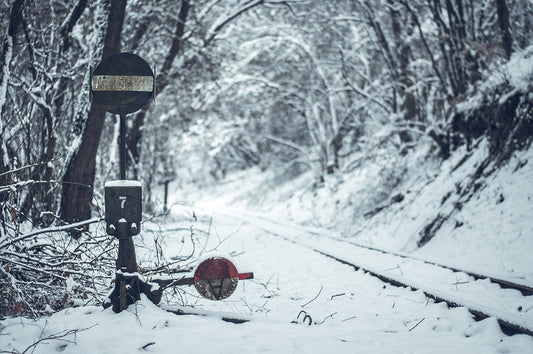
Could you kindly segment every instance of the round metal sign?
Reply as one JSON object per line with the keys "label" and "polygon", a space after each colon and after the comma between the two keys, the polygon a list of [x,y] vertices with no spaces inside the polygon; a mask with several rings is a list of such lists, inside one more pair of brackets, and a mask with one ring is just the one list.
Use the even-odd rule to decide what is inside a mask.
{"label": "round metal sign", "polygon": [[201,263],[194,272],[194,285],[198,292],[204,297],[213,300],[221,300],[227,298],[235,291],[240,277],[235,265],[227,259],[223,258],[208,258]]}
{"label": "round metal sign", "polygon": [[97,66],[92,74],[91,81],[91,90],[94,100],[107,111],[116,114],[124,115],[135,112],[140,109],[153,97],[155,86],[155,80],[153,72],[148,63],[140,57],[131,53],[119,53],[108,56]]}

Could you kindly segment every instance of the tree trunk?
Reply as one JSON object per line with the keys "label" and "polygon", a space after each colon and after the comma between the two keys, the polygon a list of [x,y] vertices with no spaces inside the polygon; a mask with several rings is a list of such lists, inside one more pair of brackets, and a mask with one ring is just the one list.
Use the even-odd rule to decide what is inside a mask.
{"label": "tree trunk", "polygon": [[505,0],[497,0],[497,5],[498,21],[502,38],[502,45],[504,49],[506,59],[510,59],[512,52],[512,37],[509,28],[509,11]]}
{"label": "tree trunk", "polygon": [[[188,0],[183,0],[181,6],[175,31],[171,47],[166,55],[164,63],[156,78],[157,86],[157,94],[161,93],[169,83],[168,77],[174,60],[181,49],[183,33],[184,35],[185,24],[189,11],[190,5]],[[144,120],[146,115],[147,107],[146,107],[135,115],[131,129],[129,129],[127,136],[127,148],[133,158],[129,165],[133,167],[133,174],[134,178],[138,178],[138,166],[140,159],[140,147],[142,135],[142,128],[144,125]],[[127,158],[130,158],[130,154],[127,154]]]}
{"label": "tree trunk", "polygon": [[[101,134],[104,126],[105,112],[102,108],[93,103],[91,106],[87,122],[82,134],[81,142],[77,153],[73,154],[69,162],[65,173],[63,177],[63,182],[60,212],[61,219],[68,223],[89,219],[91,216],[91,211],[93,191],[93,186],[95,175],[96,156]],[[125,13],[126,0],[111,0],[108,17],[106,34],[104,39],[103,58],[115,53],[119,52],[122,27]]]}
{"label": "tree trunk", "polygon": [[63,51],[67,51],[71,44],[69,35],[77,22],[83,13],[87,5],[87,0],[78,0],[78,2],[71,12],[68,16],[67,21],[66,20],[60,30],[61,35],[63,38]]}
{"label": "tree trunk", "polygon": [[[3,115],[3,111],[7,96],[7,90],[10,73],[9,69],[13,54],[13,49],[15,44],[16,36],[22,23],[22,12],[24,0],[16,0],[13,4],[11,10],[8,31],[3,39],[0,55],[0,115]],[[3,139],[4,134],[2,121],[0,117],[0,173],[6,172],[9,167],[9,159],[7,151],[7,148]],[[7,180],[8,176],[6,175],[1,178]],[[1,183],[2,186],[5,183]]]}
{"label": "tree trunk", "polygon": [[[400,99],[399,108],[403,114],[402,119],[406,123],[417,120],[418,113],[417,100],[412,90],[408,90],[413,86],[412,74],[410,72],[409,67],[411,56],[411,49],[405,41],[406,35],[410,35],[413,29],[410,24],[406,24],[399,9],[393,6],[393,2],[389,0],[390,8],[390,16],[392,28],[392,35],[394,42],[396,61],[396,71],[398,76],[395,80],[399,81],[395,85]],[[400,138],[403,143],[409,143],[413,141],[413,136],[409,129],[403,129],[398,132]]]}
{"label": "tree trunk", "polygon": [[[13,55],[13,50],[15,43],[15,38],[22,22],[22,11],[24,0],[17,0],[12,4],[8,30],[2,41],[2,45],[0,53],[0,186],[8,185],[11,181],[11,177],[9,173],[5,174],[10,168],[10,158],[4,138],[4,128],[3,124],[4,114],[4,108],[7,97],[7,90],[9,82],[10,72],[10,67]],[[7,199],[7,193],[0,193],[0,222],[5,235],[6,229],[6,223],[4,217],[4,203]],[[0,230],[0,236],[3,234]]]}

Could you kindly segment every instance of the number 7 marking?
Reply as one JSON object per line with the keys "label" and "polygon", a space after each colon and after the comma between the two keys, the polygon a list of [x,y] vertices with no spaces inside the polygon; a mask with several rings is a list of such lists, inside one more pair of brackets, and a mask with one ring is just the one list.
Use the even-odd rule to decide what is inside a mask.
{"label": "number 7 marking", "polygon": [[127,200],[127,197],[125,196],[119,196],[119,200],[121,200],[121,209],[124,209],[126,200]]}

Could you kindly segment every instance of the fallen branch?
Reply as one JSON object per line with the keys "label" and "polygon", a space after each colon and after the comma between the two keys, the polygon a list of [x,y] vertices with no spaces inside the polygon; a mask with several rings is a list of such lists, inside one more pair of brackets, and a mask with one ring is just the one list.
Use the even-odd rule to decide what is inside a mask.
{"label": "fallen branch", "polygon": [[93,326],[86,328],[69,330],[63,331],[64,333],[60,332],[56,333],[44,338],[41,338],[37,341],[26,348],[22,353],[22,354],[27,353],[27,352],[41,343],[50,340],[58,340],[63,341],[69,343],[73,343],[75,344],[76,342],[72,340],[68,340],[64,339],[66,337],[70,335],[75,335],[79,332],[88,330],[96,326],[97,324],[93,325]]}
{"label": "fallen branch", "polygon": [[424,318],[423,318],[418,322],[413,326],[413,327],[409,329],[409,332],[413,330],[415,328],[426,319]]}
{"label": "fallen branch", "polygon": [[94,223],[100,222],[104,220],[104,217],[98,217],[79,222],[65,225],[61,226],[51,227],[37,230],[29,233],[12,239],[3,241],[0,245],[0,249],[4,248],[9,245],[13,244],[28,238],[41,234],[48,233],[65,231],[69,230]]}
{"label": "fallen branch", "polygon": [[302,307],[302,308],[306,306],[318,298],[318,297],[321,293],[323,289],[323,287],[321,287],[321,288],[314,298],[313,298],[309,301],[300,307]]}

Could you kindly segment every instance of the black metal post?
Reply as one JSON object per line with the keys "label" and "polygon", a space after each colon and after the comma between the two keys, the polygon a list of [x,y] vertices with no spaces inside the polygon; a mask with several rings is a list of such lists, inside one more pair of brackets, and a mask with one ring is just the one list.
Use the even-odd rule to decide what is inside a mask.
{"label": "black metal post", "polygon": [[121,180],[125,180],[126,178],[126,117],[124,114],[120,114],[120,141],[119,145],[120,163],[120,176]]}
{"label": "black metal post", "polygon": [[114,311],[118,313],[126,309],[129,305],[134,303],[140,299],[140,285],[137,273],[137,267],[134,243],[132,238],[131,225],[126,221],[119,221],[118,226],[116,231],[116,235],[119,240],[119,247],[116,265],[117,270],[115,288],[111,299]]}
{"label": "black metal post", "polygon": [[164,210],[165,212],[168,211],[167,205],[168,203],[168,189],[169,181],[165,181],[164,184]]}
{"label": "black metal post", "polygon": [[91,76],[91,93],[94,101],[101,105],[103,109],[120,117],[119,155],[120,181],[109,181],[105,187],[105,207],[106,233],[119,238],[119,247],[116,265],[116,281],[114,290],[109,297],[111,301],[105,301],[104,308],[112,305],[115,312],[120,312],[139,299],[141,291],[157,301],[162,297],[159,288],[152,290],[151,285],[140,280],[138,276],[134,245],[132,237],[140,233],[142,214],[142,187],[134,181],[126,181],[127,168],[126,125],[126,115],[137,111],[144,106],[153,95],[155,87],[155,76],[151,68],[142,58],[130,53],[118,53],[109,56],[98,65]]}
{"label": "black metal post", "polygon": [[133,273],[137,272],[137,267],[135,251],[133,240],[132,236],[130,232],[130,226],[128,222],[120,222],[119,220],[117,231],[117,237],[119,240],[119,247],[117,261],[117,270],[121,270],[122,272]]}

